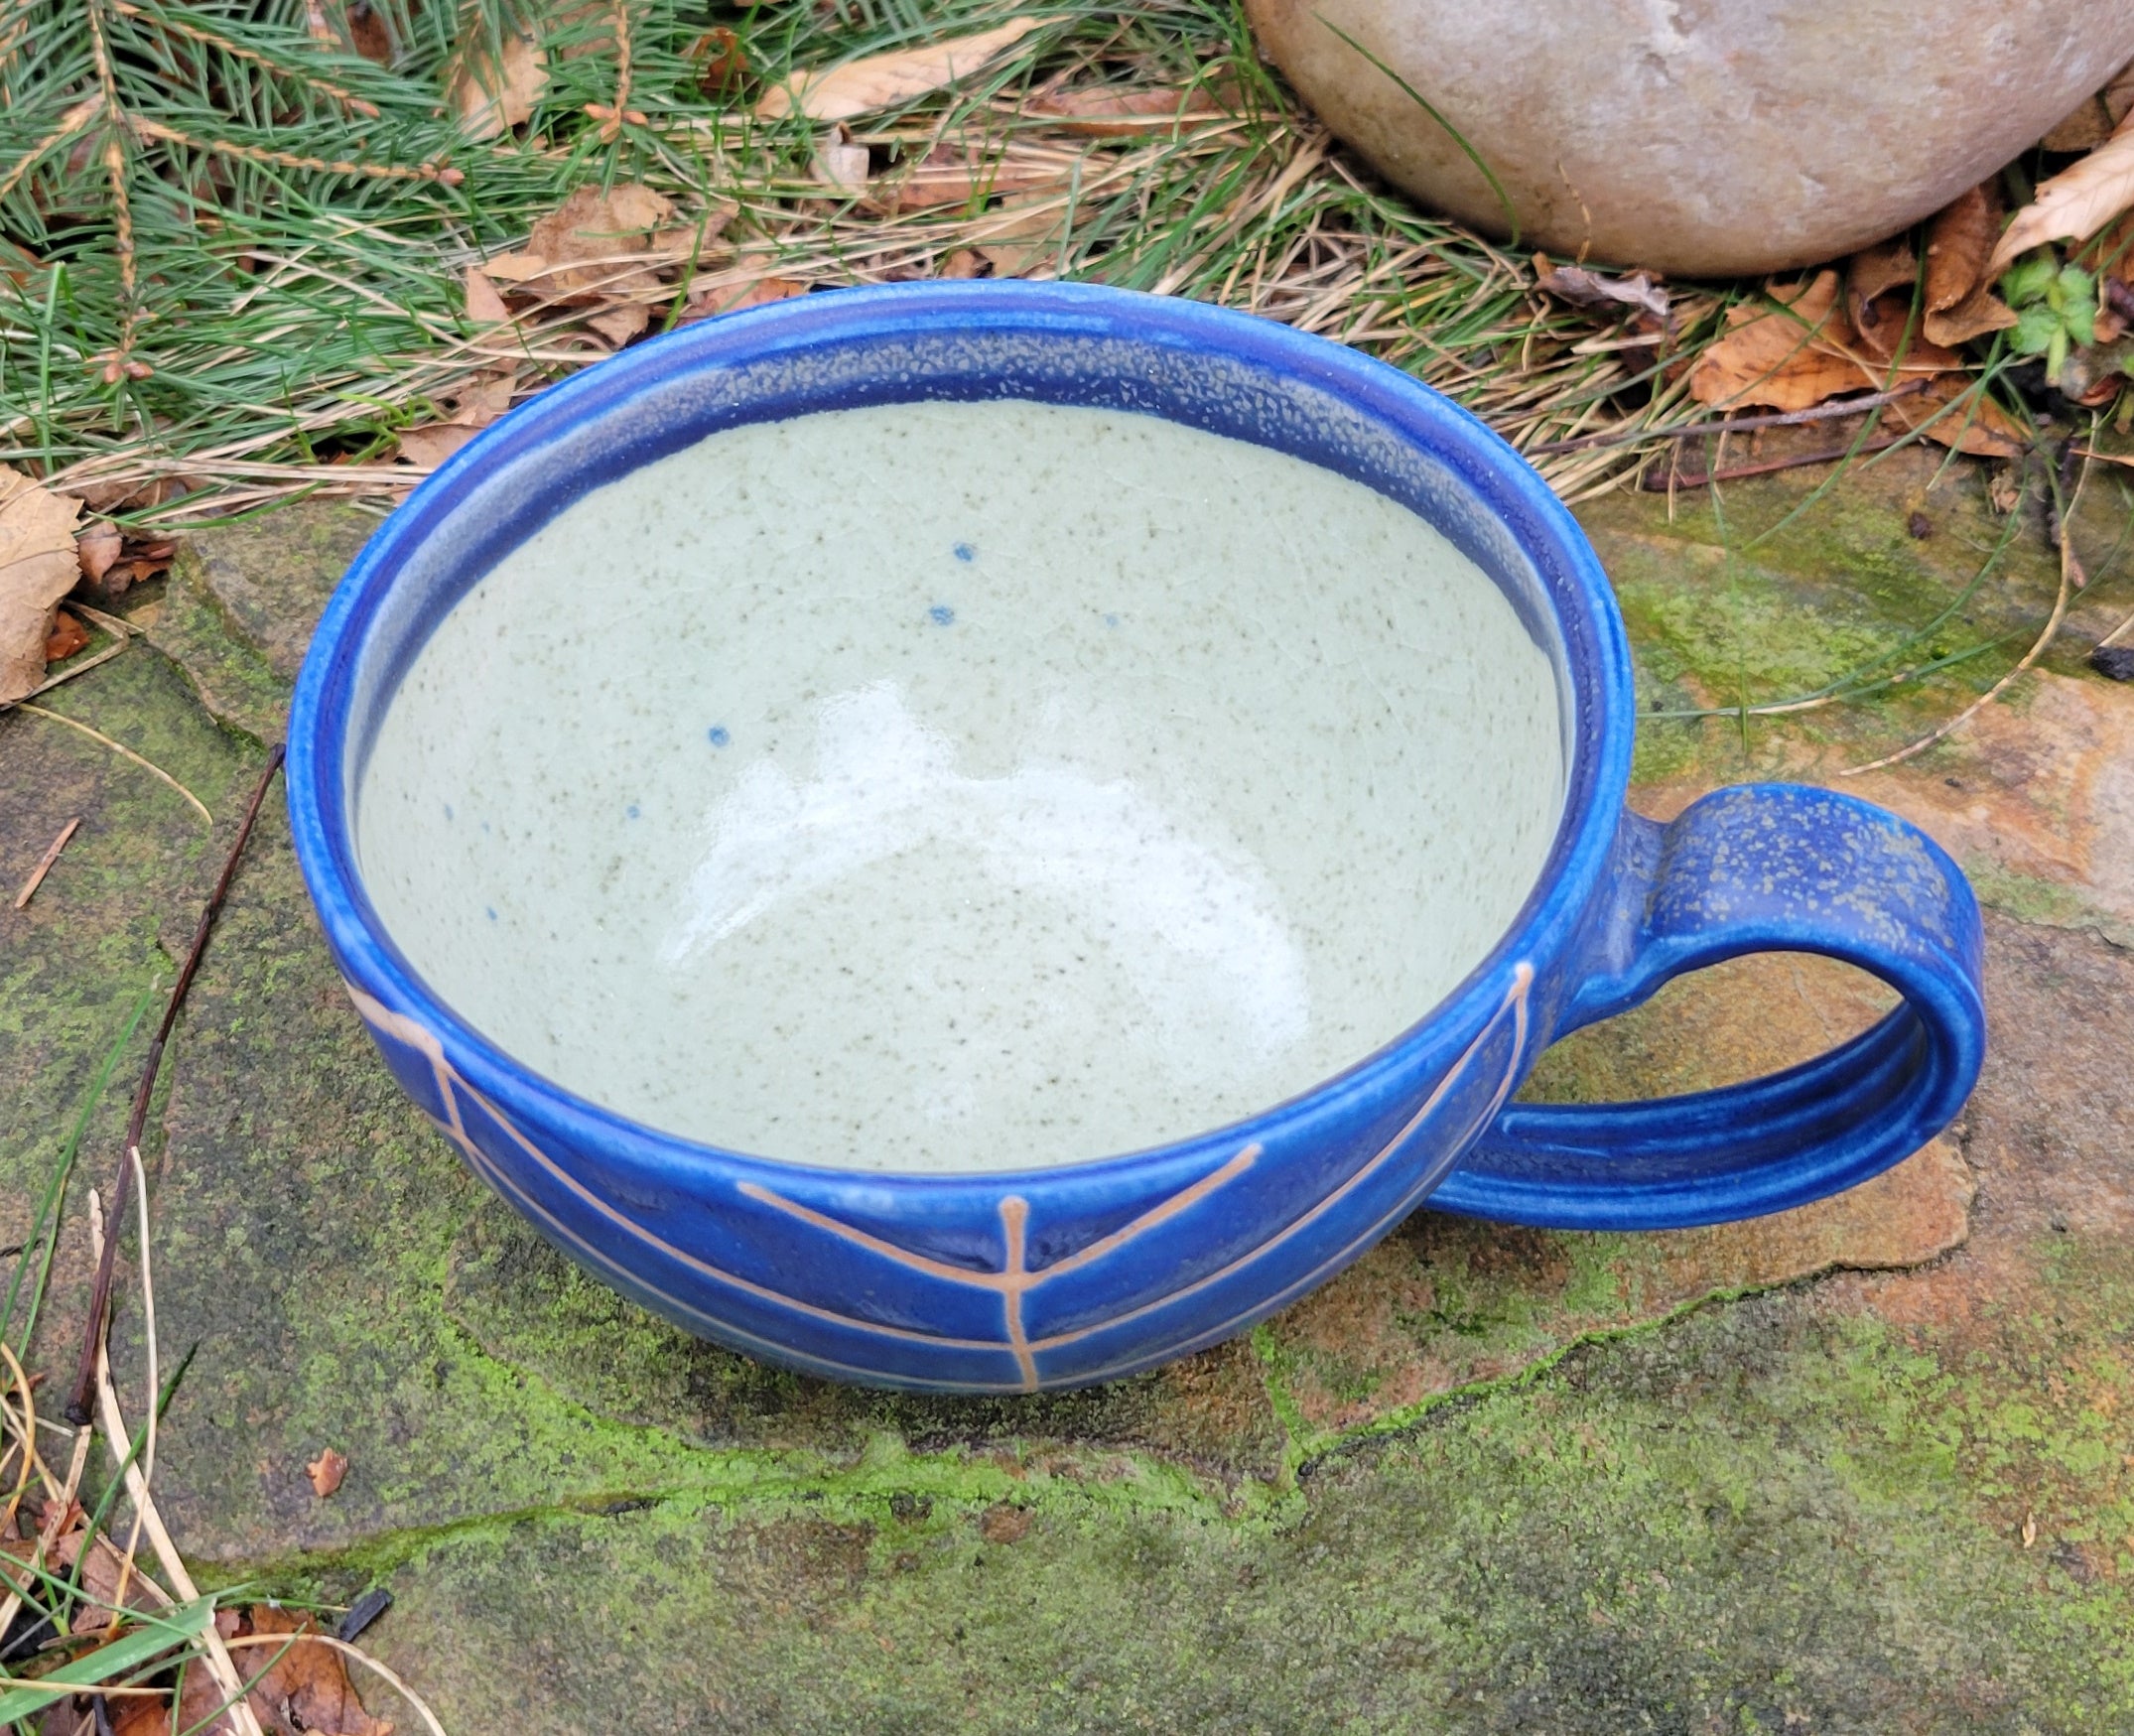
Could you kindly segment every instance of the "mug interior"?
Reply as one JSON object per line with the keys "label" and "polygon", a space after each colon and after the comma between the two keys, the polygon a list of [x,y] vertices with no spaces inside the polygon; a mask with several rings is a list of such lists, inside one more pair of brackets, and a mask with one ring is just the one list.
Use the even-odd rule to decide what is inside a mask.
{"label": "mug interior", "polygon": [[[1565,628],[1563,587],[1456,440],[1386,415],[1417,390],[1396,375],[1387,405],[1274,357],[1109,320],[1021,319],[1005,297],[952,318],[890,318],[823,331],[773,316],[640,349],[509,419],[432,483],[423,524],[371,566],[368,618],[344,662],[340,795],[370,925],[445,1006],[513,1061],[579,1097],[665,1133],[778,1161],[906,1171],[1043,1167],[1180,1140],[1294,1097],[1397,1040],[1479,969],[1544,880],[1595,710]],[[1399,559],[1365,572],[1387,514],[1442,545],[1443,584]],[[1254,551],[1287,527],[1324,558],[1307,588]],[[1220,504],[1216,516],[1134,511],[1135,486]],[[791,921],[741,923],[705,964],[751,885]],[[1088,553],[1063,567],[1010,559],[1018,537]],[[737,539],[737,491],[784,540]],[[810,570],[792,529],[811,524],[832,548],[831,567]],[[853,868],[854,794],[878,845]],[[1136,566],[1105,538],[1147,533],[1153,557]],[[879,811],[885,784],[932,819]],[[1040,883],[1065,851],[1076,887]],[[837,588],[855,569],[874,588],[858,601]]]}

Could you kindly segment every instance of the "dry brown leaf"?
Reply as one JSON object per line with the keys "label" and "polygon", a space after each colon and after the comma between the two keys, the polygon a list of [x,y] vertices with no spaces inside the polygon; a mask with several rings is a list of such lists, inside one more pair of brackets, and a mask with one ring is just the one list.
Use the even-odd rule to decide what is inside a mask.
{"label": "dry brown leaf", "polygon": [[963,147],[941,143],[916,162],[876,179],[874,202],[887,210],[907,210],[952,205],[971,205],[990,197],[1012,197],[1042,190],[1060,190],[1071,183],[1078,158],[1074,153],[1008,146],[988,152],[977,146]]}
{"label": "dry brown leaf", "polygon": [[653,316],[650,306],[644,303],[622,303],[587,317],[585,324],[618,349],[643,332]]}
{"label": "dry brown leaf", "polygon": [[796,113],[821,121],[843,120],[926,94],[976,70],[1040,25],[1041,20],[1022,17],[988,31],[919,48],[876,55],[825,69],[800,72],[764,96],[755,110],[760,118],[775,119]]}
{"label": "dry brown leaf", "polygon": [[47,665],[58,663],[71,656],[90,643],[91,636],[76,616],[63,607],[56,611],[53,626],[46,640],[44,656]]}
{"label": "dry brown leaf", "polygon": [[449,420],[454,424],[478,429],[486,427],[509,410],[516,388],[516,376],[512,374],[484,374],[471,379],[453,396],[455,413]]}
{"label": "dry brown leaf", "polygon": [[[77,1608],[72,1624],[75,1632],[99,1632],[111,1625],[123,1576],[127,1581],[125,1606],[133,1610],[154,1607],[154,1599],[136,1574],[124,1573],[122,1554],[101,1533],[90,1547],[88,1558],[81,1566],[79,1583],[89,1602]],[[61,1577],[71,1573],[81,1552],[86,1523],[76,1504],[62,1523],[63,1529],[44,1557],[44,1570]],[[37,1595],[38,1582],[13,1568],[14,1561],[30,1562],[37,1547],[34,1539],[0,1540],[0,1588]]]}
{"label": "dry brown leaf", "polygon": [[998,1544],[1013,1543],[1022,1539],[1032,1528],[1033,1516],[1029,1508],[1001,1501],[989,1508],[980,1519],[980,1533],[986,1541]]}
{"label": "dry brown leaf", "polygon": [[729,27],[715,27],[696,38],[686,52],[686,58],[697,67],[696,81],[700,93],[712,97],[722,96],[748,71],[748,61],[737,34]]}
{"label": "dry brown leaf", "polygon": [[1669,294],[1647,273],[1640,272],[1624,277],[1613,277],[1575,265],[1554,266],[1545,254],[1535,253],[1533,262],[1538,289],[1558,299],[1586,308],[1627,307],[1647,312],[1665,325],[1669,313]]}
{"label": "dry brown leaf", "polygon": [[[371,1717],[354,1691],[340,1655],[331,1647],[296,1640],[286,1652],[266,1645],[247,1649],[245,1675],[265,1670],[246,1698],[270,1736],[391,1736],[392,1724]],[[248,1609],[238,1631],[261,1635],[296,1636],[319,1631],[312,1619],[266,1605]]]}
{"label": "dry brown leaf", "polygon": [[1856,303],[1869,302],[1898,287],[1911,288],[1918,276],[1918,262],[1907,242],[1902,237],[1889,240],[1856,253],[1847,263],[1847,291]]}
{"label": "dry brown leaf", "polygon": [[479,268],[468,265],[464,278],[466,312],[469,321],[476,326],[487,327],[509,322],[510,314],[493,281]]}
{"label": "dry brown leaf", "polygon": [[475,140],[491,139],[528,120],[547,82],[546,53],[530,39],[514,32],[504,38],[500,60],[492,56],[487,43],[469,51],[454,83],[451,99],[465,132]]}
{"label": "dry brown leaf", "polygon": [[574,192],[558,209],[534,223],[526,249],[489,258],[480,265],[482,276],[554,302],[593,304],[629,298],[660,289],[659,258],[640,267],[630,261],[651,251],[653,232],[661,229],[674,210],[670,200],[639,184],[627,184],[605,191],[586,186]]}
{"label": "dry brown leaf", "polygon": [[1951,373],[1933,380],[1922,390],[1891,402],[1884,410],[1885,424],[1895,430],[1924,430],[1924,439],[1977,457],[2014,458],[2025,452],[2028,442],[2023,428],[1981,391],[1966,402],[1935,415],[1973,389],[1975,382],[1961,374]]}
{"label": "dry brown leaf", "polygon": [[1924,334],[1930,341],[1951,346],[2016,324],[2016,314],[1993,294],[1993,279],[1985,269],[2000,227],[2001,206],[1996,186],[1989,182],[1966,192],[1934,217],[1927,247]]}
{"label": "dry brown leaf", "polygon": [[1197,90],[1123,88],[1096,85],[1039,94],[1024,105],[1023,113],[1053,120],[1060,130],[1096,137],[1134,136],[1229,118],[1224,110],[1209,103],[1205,92]]}
{"label": "dry brown leaf", "polygon": [[731,283],[694,291],[678,324],[689,324],[723,314],[734,313],[805,293],[809,285],[802,281],[766,275],[743,283]]}
{"label": "dry brown leaf", "polygon": [[345,14],[348,39],[355,53],[381,67],[390,67],[394,57],[394,47],[389,25],[384,13],[366,0],[350,0]]}
{"label": "dry brown leaf", "polygon": [[516,285],[531,282],[544,277],[552,268],[552,262],[529,249],[495,256],[483,262],[480,269],[483,275],[493,283],[499,282]]}
{"label": "dry brown leaf", "polygon": [[1985,279],[1984,267],[1999,231],[2000,209],[1997,189],[1990,183],[1966,191],[1934,216],[1928,235],[1925,305],[1930,313],[1947,311],[1965,302]]}
{"label": "dry brown leaf", "polygon": [[2134,61],[2130,63],[2113,77],[2098,95],[2114,127],[2118,126],[2134,108]]}
{"label": "dry brown leaf", "polygon": [[1835,342],[1851,335],[1838,301],[1838,273],[1826,268],[1805,285],[1769,292],[1789,310],[1761,312],[1749,305],[1729,310],[1730,332],[1702,353],[1689,372],[1689,392],[1697,402],[1731,409],[1760,404],[1786,412],[1808,408],[1842,392],[1864,390],[1878,382]]}
{"label": "dry brown leaf", "polygon": [[306,1471],[317,1496],[322,1499],[330,1497],[338,1490],[347,1470],[349,1462],[344,1454],[333,1448],[328,1447],[323,1449],[319,1457],[306,1465]]}
{"label": "dry brown leaf", "polygon": [[1042,194],[1002,202],[999,209],[973,224],[964,233],[979,254],[991,264],[996,277],[1018,277],[1057,261],[1068,232],[1068,209],[1059,196]]}
{"label": "dry brown leaf", "polygon": [[401,430],[397,436],[399,458],[421,468],[432,470],[443,464],[475,436],[477,429],[454,423],[439,423]]}
{"label": "dry brown leaf", "polygon": [[76,584],[81,572],[74,530],[82,502],[51,490],[10,467],[0,464],[0,703],[25,697],[43,681],[44,650],[57,602]]}
{"label": "dry brown leaf", "polygon": [[984,263],[977,252],[968,248],[959,248],[946,255],[940,262],[935,274],[939,279],[964,280],[976,278]]}
{"label": "dry brown leaf", "polygon": [[2078,106],[2054,126],[2040,141],[2041,148],[2049,152],[2065,154],[2087,151],[2107,139],[2113,130],[2114,120],[2106,108],[2101,92],[2084,98]]}
{"label": "dry brown leaf", "polygon": [[2134,203],[2134,113],[2130,113],[2106,142],[2069,167],[2039,185],[2031,203],[2018,210],[1999,240],[1987,266],[1987,275],[1995,277],[2022,253],[2055,239],[2083,240]]}
{"label": "dry brown leaf", "polygon": [[2115,225],[2080,249],[2076,257],[2079,263],[2090,269],[2102,272],[2107,280],[2105,287],[2107,303],[2117,299],[2112,294],[2113,283],[2134,286],[2134,210],[2130,212]]}
{"label": "dry brown leaf", "polygon": [[[108,1700],[108,1709],[112,1736],[169,1736],[172,1729],[171,1710],[168,1700],[162,1697],[150,1698],[131,1695]],[[216,1736],[227,1730],[227,1725],[219,1723],[214,1727]],[[191,1732],[191,1721],[182,1721],[177,1728]],[[62,1727],[70,1733],[75,1726],[67,1724]],[[201,1708],[203,1714],[214,1702],[210,1701]],[[92,1721],[87,1728],[94,1729]],[[206,1673],[198,1669],[194,1673]]]}
{"label": "dry brown leaf", "polygon": [[866,191],[869,173],[869,155],[866,146],[851,143],[845,127],[837,126],[819,140],[813,159],[812,174],[817,182],[846,195],[856,195]]}
{"label": "dry brown leaf", "polygon": [[97,521],[78,533],[75,540],[78,567],[82,577],[91,582],[100,582],[120,555],[123,545],[123,536],[116,526],[104,521]]}

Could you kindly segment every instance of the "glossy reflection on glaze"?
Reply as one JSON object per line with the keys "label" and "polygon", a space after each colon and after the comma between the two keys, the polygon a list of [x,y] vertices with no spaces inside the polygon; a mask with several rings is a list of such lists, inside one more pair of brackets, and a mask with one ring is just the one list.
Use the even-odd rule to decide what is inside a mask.
{"label": "glossy reflection on glaze", "polygon": [[357,829],[365,884],[392,937],[443,998],[503,1050],[584,1096],[661,1129],[783,1160],[909,1171],[1017,1168],[1097,1157],[1198,1133],[1269,1106],[1362,1058],[1429,1011],[1504,932],[1539,872],[1561,805],[1559,709],[1549,664],[1490,580],[1417,517],[1348,479],[1269,451],[1131,414],[1000,402],[908,405],[820,415],[727,431],[577,501],[474,587],[438,627],[393,698],[362,780]]}

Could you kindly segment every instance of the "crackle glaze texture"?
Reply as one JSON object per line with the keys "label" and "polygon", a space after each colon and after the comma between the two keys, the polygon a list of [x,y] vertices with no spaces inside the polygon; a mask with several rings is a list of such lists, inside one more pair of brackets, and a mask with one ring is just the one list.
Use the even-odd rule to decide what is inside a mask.
{"label": "crackle glaze texture", "polygon": [[[486,432],[433,477],[367,546],[321,621],[292,710],[288,778],[295,849],[353,1002],[395,1077],[485,1179],[586,1268],[695,1332],[825,1376],[925,1390],[1013,1392],[1102,1381],[1151,1366],[1244,1330],[1351,1263],[1419,1202],[1530,1224],[1618,1229],[1707,1223],[1794,1206],[1865,1180],[1919,1147],[1956,1115],[1977,1073],[1984,1039],[1977,905],[1955,865],[1912,827],[1847,795],[1796,786],[1754,785],[1708,797],[1664,828],[1624,812],[1633,719],[1630,659],[1606,580],[1578,528],[1530,467],[1478,422],[1406,376],[1322,340],[1212,308],[1090,287],[983,283],[914,285],[796,299],[643,344],[555,388]],[[1548,667],[1562,745],[1562,808],[1540,872],[1493,941],[1427,1016],[1353,1065],[1245,1120],[1121,1157],[964,1173],[868,1171],[780,1162],[658,1132],[572,1092],[459,1014],[402,953],[374,901],[355,848],[355,795],[398,689],[457,604],[577,500],[729,430],[883,405],[1006,400],[1165,420],[1320,467],[1426,520],[1495,587]],[[1635,1003],[1678,972],[1767,947],[1823,952],[1879,975],[1904,998],[1882,1023],[1806,1067],[1700,1096],[1615,1106],[1512,1105],[1512,1094],[1552,1036]],[[987,607],[927,587],[918,644],[985,622]],[[1018,761],[920,756],[932,783],[1011,781]],[[732,752],[750,723],[707,715],[691,753]],[[822,776],[819,728],[796,734],[791,789]],[[855,737],[894,744],[901,724],[879,697]],[[1267,816],[1228,824],[1279,829],[1289,798],[1270,788]],[[1363,913],[1399,946],[1399,903]]]}
{"label": "crackle glaze texture", "polygon": [[385,716],[360,794],[364,880],[392,936],[446,1002],[506,1051],[590,1100],[664,1130],[774,1159],[896,1171],[1012,1169],[1138,1149],[1238,1121],[1358,1062],[1421,1017],[1490,950],[1534,885],[1562,806],[1561,740],[1552,666],[1490,578],[1416,514],[1336,472],[1153,417],[1017,402],[879,406],[728,430],[582,498],[482,580],[437,627]]}

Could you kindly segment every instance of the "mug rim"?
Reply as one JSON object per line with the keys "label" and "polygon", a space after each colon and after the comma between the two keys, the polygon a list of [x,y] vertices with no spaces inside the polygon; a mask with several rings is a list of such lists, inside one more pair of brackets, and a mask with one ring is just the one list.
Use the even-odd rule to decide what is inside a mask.
{"label": "mug rim", "polygon": [[[323,610],[297,682],[287,729],[286,793],[298,862],[337,965],[350,984],[428,1026],[475,1088],[516,1109],[530,1098],[538,1118],[614,1162],[683,1183],[710,1175],[758,1180],[797,1174],[867,1188],[1034,1188],[1198,1163],[1211,1148],[1286,1144],[1279,1130],[1383,1091],[1425,1058],[1443,1033],[1483,1024],[1500,1009],[1515,960],[1545,981],[1565,956],[1611,856],[1627,794],[1634,730],[1632,660],[1613,591],[1581,526],[1528,461],[1469,410],[1398,368],[1328,339],[1236,310],[1107,286],[996,280],[936,280],[819,292],[699,323],[642,342],[552,385],[469,442],[425,479],[367,540]],[[349,686],[381,606],[411,556],[486,475],[540,459],[542,445],[621,409],[641,388],[781,350],[918,327],[1120,337],[1186,344],[1304,381],[1362,412],[1445,466],[1536,568],[1567,705],[1562,808],[1546,858],[1520,908],[1472,970],[1400,1031],[1356,1061],[1250,1115],[1169,1141],[1041,1166],[930,1171],[862,1168],[762,1157],[655,1127],[577,1094],[515,1057],[458,1014],[400,952],[362,887],[343,773],[353,717]],[[1549,1035],[1542,1027],[1522,1071]]]}

